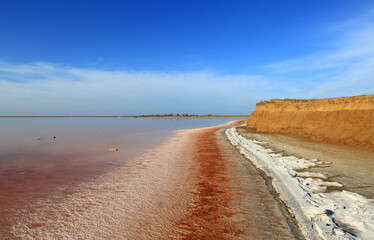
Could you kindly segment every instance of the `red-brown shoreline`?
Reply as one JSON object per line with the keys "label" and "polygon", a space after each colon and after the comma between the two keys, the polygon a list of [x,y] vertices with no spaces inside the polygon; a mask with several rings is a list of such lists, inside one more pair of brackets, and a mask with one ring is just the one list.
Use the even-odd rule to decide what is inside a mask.
{"label": "red-brown shoreline", "polygon": [[[188,214],[175,224],[175,227],[179,229],[180,236],[184,239],[225,239],[226,236],[230,235],[239,237],[244,231],[236,226],[235,222],[229,220],[230,217],[234,215],[237,210],[231,207],[229,202],[233,200],[232,194],[228,185],[227,167],[222,155],[223,155],[216,139],[215,132],[222,128],[218,126],[204,129],[196,134],[196,144],[195,149],[197,172],[195,176],[196,187],[196,191],[193,195],[193,200],[192,207],[188,207]],[[227,125],[227,127],[238,124],[240,121]]]}

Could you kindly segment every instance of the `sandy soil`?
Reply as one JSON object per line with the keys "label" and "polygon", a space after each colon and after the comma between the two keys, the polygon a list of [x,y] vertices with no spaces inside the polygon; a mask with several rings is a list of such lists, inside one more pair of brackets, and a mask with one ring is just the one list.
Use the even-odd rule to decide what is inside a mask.
{"label": "sandy soil", "polygon": [[265,147],[272,149],[276,152],[280,152],[286,155],[290,155],[307,159],[318,159],[325,162],[332,162],[328,166],[313,168],[307,171],[322,173],[330,180],[341,183],[345,186],[342,188],[331,188],[327,191],[342,190],[346,190],[357,193],[370,199],[374,199],[374,152],[341,145],[323,143],[285,135],[275,134],[256,133],[251,130],[244,128],[238,128],[241,135],[251,139],[255,139],[259,141],[264,141],[268,143]]}

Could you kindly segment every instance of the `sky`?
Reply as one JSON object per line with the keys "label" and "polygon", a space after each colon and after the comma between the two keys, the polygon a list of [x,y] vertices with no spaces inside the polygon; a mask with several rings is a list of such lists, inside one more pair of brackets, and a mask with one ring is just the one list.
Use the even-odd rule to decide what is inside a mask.
{"label": "sky", "polygon": [[213,0],[188,0],[69,1],[40,1],[0,0],[0,115],[130,115],[153,114],[249,114],[254,110],[256,102],[277,98],[322,98],[374,94],[374,2],[361,0],[316,0],[310,1],[288,0],[269,1]]}

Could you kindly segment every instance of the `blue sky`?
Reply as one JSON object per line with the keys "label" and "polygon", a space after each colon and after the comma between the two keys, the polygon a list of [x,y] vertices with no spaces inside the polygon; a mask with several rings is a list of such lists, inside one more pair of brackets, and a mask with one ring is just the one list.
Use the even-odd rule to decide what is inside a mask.
{"label": "blue sky", "polygon": [[368,94],[374,94],[374,5],[372,1],[325,0],[321,1],[210,1],[204,0],[134,1],[12,1],[0,0],[0,115],[122,115],[168,113],[213,114],[249,114],[254,108],[256,102],[273,98],[319,98]]}

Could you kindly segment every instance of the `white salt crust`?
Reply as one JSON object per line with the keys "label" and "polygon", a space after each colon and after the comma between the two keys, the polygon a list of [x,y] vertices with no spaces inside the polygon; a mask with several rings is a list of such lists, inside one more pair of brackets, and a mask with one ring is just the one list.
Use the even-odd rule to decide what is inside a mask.
{"label": "white salt crust", "polygon": [[226,130],[226,135],[233,145],[239,149],[241,153],[268,176],[272,179],[272,184],[281,198],[297,221],[302,232],[307,239],[374,239],[374,207],[373,200],[367,199],[358,194],[346,191],[338,191],[327,193],[325,191],[327,187],[343,187],[342,184],[335,182],[328,182],[326,176],[320,173],[308,172],[307,169],[316,166],[325,166],[331,164],[314,159],[310,160],[297,158],[292,156],[283,156],[279,154],[272,153],[272,150],[263,147],[264,142],[247,139],[237,133],[235,126]]}

